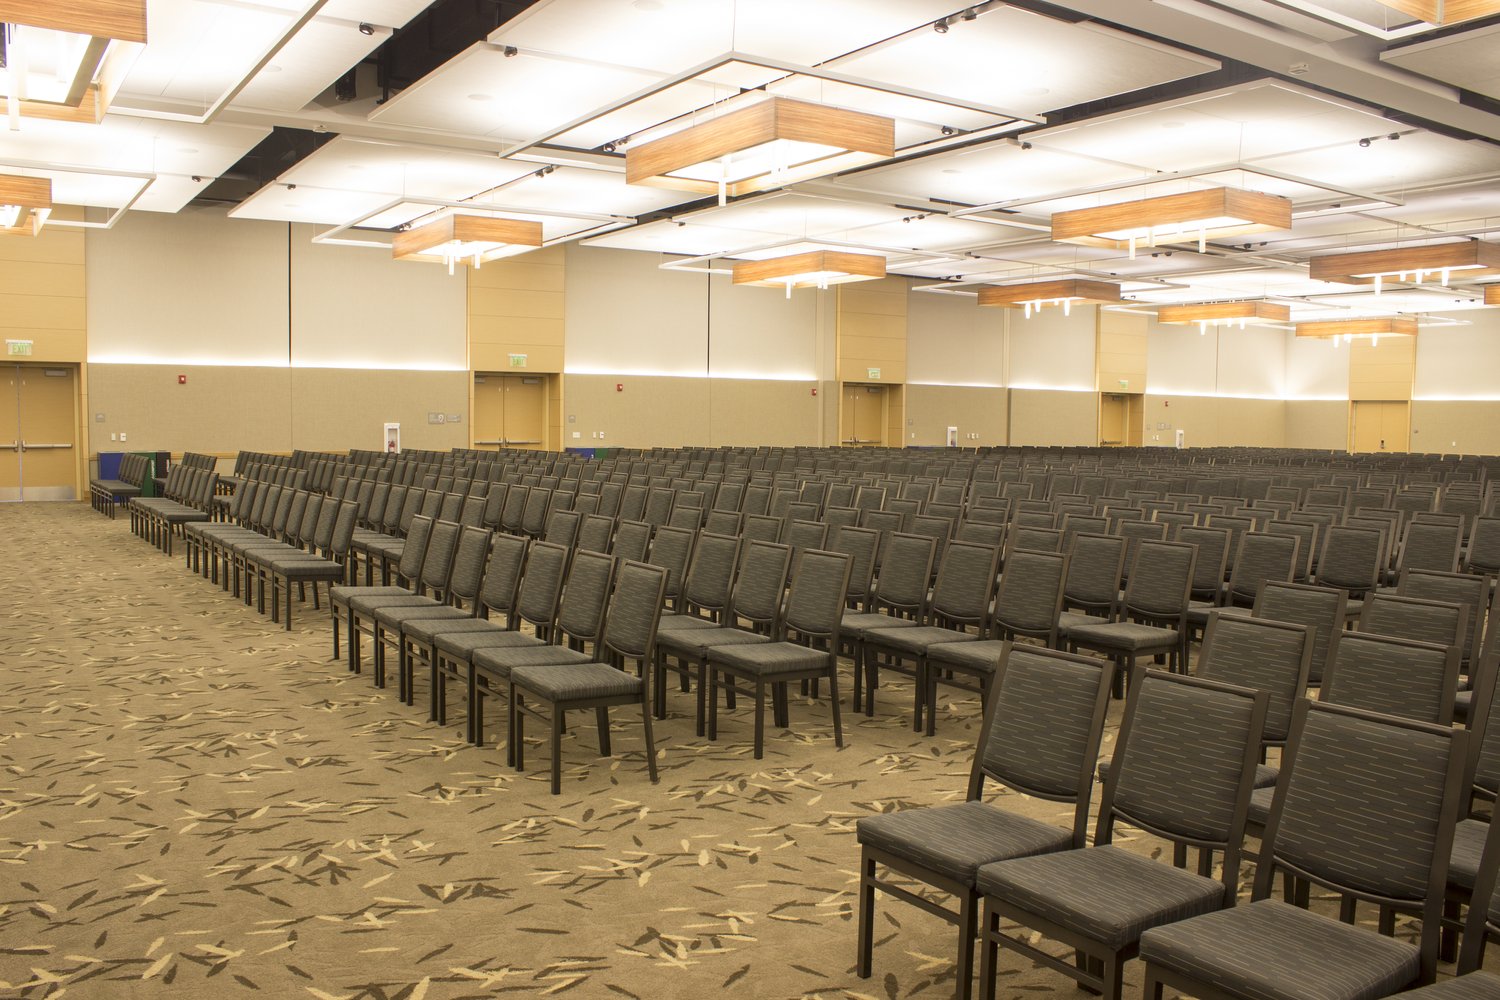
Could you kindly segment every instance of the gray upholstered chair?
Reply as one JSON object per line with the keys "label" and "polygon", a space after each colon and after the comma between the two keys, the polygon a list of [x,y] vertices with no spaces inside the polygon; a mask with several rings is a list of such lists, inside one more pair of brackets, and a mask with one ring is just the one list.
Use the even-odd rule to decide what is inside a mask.
{"label": "gray upholstered chair", "polygon": [[640,520],[620,520],[617,525],[610,552],[617,560],[628,561],[644,561],[648,554],[653,532],[652,526]]}
{"label": "gray upholstered chair", "polygon": [[1122,605],[1122,621],[1076,626],[1069,630],[1068,643],[1071,650],[1088,649],[1111,657],[1124,667],[1115,680],[1117,688],[1133,674],[1139,657],[1162,655],[1166,657],[1170,669],[1186,670],[1186,615],[1196,556],[1196,547],[1187,543],[1145,540],[1139,543]]}
{"label": "gray upholstered chair", "polygon": [[[884,544],[880,566],[869,608],[863,611],[845,611],[841,625],[841,638],[851,649],[854,667],[852,703],[857,712],[862,704],[865,672],[867,668],[865,644],[867,638],[879,630],[919,627],[927,622],[929,592],[928,583],[935,557],[936,543],[930,538],[904,533],[892,533]],[[873,715],[873,703],[865,706],[868,717]]]}
{"label": "gray upholstered chair", "polygon": [[[1140,955],[1146,963],[1144,997],[1161,998],[1163,986],[1206,1000],[1318,997],[1322,1000],[1359,1000],[1390,995],[1410,986],[1430,984],[1436,973],[1444,880],[1461,793],[1462,769],[1469,735],[1463,731],[1303,700],[1296,708],[1290,740],[1263,841],[1251,903],[1147,930],[1141,937]],[[1296,905],[1270,898],[1274,877],[1280,871],[1342,895],[1339,921]],[[1389,937],[1397,910],[1421,916],[1418,944]],[[1354,924],[1359,901],[1378,906],[1382,934]]]}
{"label": "gray upholstered chair", "polygon": [[1323,545],[1313,582],[1321,586],[1338,588],[1349,592],[1350,600],[1346,617],[1351,619],[1358,616],[1363,597],[1381,584],[1383,570],[1384,533],[1376,529],[1333,525],[1323,532]]}
{"label": "gray upholstered chair", "polygon": [[765,691],[767,684],[780,688],[781,714],[785,715],[785,683],[803,679],[828,681],[835,745],[843,747],[837,667],[840,623],[850,571],[850,557],[844,554],[817,550],[804,550],[798,558],[776,642],[717,646],[708,650],[706,669],[708,684],[708,739],[717,739],[717,688],[720,677],[752,683],[755,702],[754,757],[763,758]]}
{"label": "gray upholstered chair", "polygon": [[1296,583],[1268,582],[1262,585],[1251,611],[1253,617],[1304,625],[1313,632],[1313,647],[1307,684],[1311,687],[1320,686],[1337,647],[1338,640],[1343,631],[1347,602],[1347,592],[1329,587],[1320,587]]}
{"label": "gray upholstered chair", "polygon": [[682,588],[688,565],[691,560],[697,534],[696,530],[673,527],[665,524],[656,527],[649,555],[645,561],[663,568],[668,572],[667,601],[674,611],[681,611],[683,606]]}
{"label": "gray upholstered chair", "polygon": [[1408,639],[1445,646],[1453,646],[1461,655],[1468,624],[1468,609],[1462,604],[1403,596],[1385,592],[1366,594],[1358,621],[1359,632]]}
{"label": "gray upholstered chair", "polygon": [[[510,743],[516,770],[524,767],[524,720],[530,700],[550,707],[551,769],[551,793],[561,794],[561,736],[564,715],[568,710],[594,709],[601,756],[612,756],[608,710],[613,705],[638,704],[641,713],[645,756],[651,782],[658,780],[649,698],[649,676],[657,625],[665,598],[667,572],[663,568],[637,562],[620,563],[608,607],[607,621],[592,660],[579,653],[550,662],[516,666],[509,674],[511,717]],[[640,669],[634,676],[624,669],[626,662],[634,660]]]}
{"label": "gray upholstered chair", "polygon": [[[1260,745],[1268,695],[1263,692],[1151,670],[1132,683],[1092,847],[987,864],[979,868],[977,884],[984,900],[980,979],[984,998],[994,998],[998,948],[1003,947],[1070,977],[1110,1000],[1120,1000],[1124,963],[1136,955],[1143,931],[1234,905],[1246,811]],[[1128,824],[1172,843],[1175,866],[1113,845],[1116,823]],[[1031,943],[1030,930],[1074,948],[1079,958],[1070,966]],[[1198,874],[1185,869],[1188,848],[1200,850]],[[1210,878],[1212,853],[1223,852],[1221,878]],[[1019,922],[1021,931],[1002,930],[1001,920]]]}
{"label": "gray upholstered chair", "polygon": [[[1098,754],[1108,702],[1112,665],[1105,661],[1006,642],[995,669],[994,692],[987,704],[964,803],[887,812],[857,820],[856,833],[861,847],[857,971],[861,979],[871,976],[876,892],[881,892],[943,918],[957,927],[956,995],[966,999],[971,993],[979,898],[976,885],[978,867],[991,862],[1085,846],[1092,789],[1092,765]],[[987,783],[1029,796],[1073,806],[1071,829],[1052,826],[985,801]],[[881,868],[945,892],[957,902],[957,909],[947,909],[881,876]]]}
{"label": "gray upholstered chair", "polygon": [[1063,589],[1062,609],[1058,617],[1053,645],[1062,645],[1072,627],[1087,624],[1096,624],[1114,620],[1118,615],[1127,544],[1119,535],[1080,533],[1073,537]]}
{"label": "gray upholstered chair", "polygon": [[[928,606],[929,622],[911,627],[883,628],[867,631],[863,637],[865,693],[867,710],[873,707],[881,670],[891,670],[913,677],[913,731],[921,731],[927,692],[926,664],[930,649],[946,643],[971,641],[984,638],[989,631],[999,560],[999,549],[965,542],[952,542],[947,545]],[[1052,601],[1054,612],[1047,625],[1054,628],[1056,600]]]}
{"label": "gray upholstered chair", "polygon": [[[1215,611],[1210,616],[1197,666],[1197,676],[1266,692],[1268,696],[1266,721],[1262,737],[1262,763],[1265,747],[1284,746],[1288,737],[1292,712],[1297,702],[1305,696],[1315,640],[1313,629],[1304,625],[1251,617],[1248,612]],[[1269,787],[1275,784],[1278,770],[1263,763],[1257,769],[1255,788]]]}
{"label": "gray upholstered chair", "polygon": [[[995,670],[1010,641],[1023,636],[1041,640],[1046,646],[1054,645],[1058,618],[1062,604],[1064,583],[1068,574],[1068,558],[1059,554],[1023,550],[1012,553],[994,602],[991,623],[991,638],[972,641],[929,642],[919,675],[923,688],[920,701],[927,706],[926,735],[934,735],[939,683],[979,693],[987,703]],[[898,630],[889,634],[891,641],[901,641],[914,630]]]}

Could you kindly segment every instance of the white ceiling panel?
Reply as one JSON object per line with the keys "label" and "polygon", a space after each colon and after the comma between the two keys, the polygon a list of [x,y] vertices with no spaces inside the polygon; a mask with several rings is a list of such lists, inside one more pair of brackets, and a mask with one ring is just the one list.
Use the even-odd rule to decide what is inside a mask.
{"label": "white ceiling panel", "polygon": [[1493,98],[1500,98],[1500,23],[1382,52],[1380,58],[1388,64]]}
{"label": "white ceiling panel", "polygon": [[536,175],[534,164],[525,164],[533,168],[533,172],[495,192],[487,200],[502,204],[551,211],[636,216],[670,207],[692,196],[671,190],[627,184],[622,173],[574,167],[559,167],[544,175]]}
{"label": "white ceiling panel", "polygon": [[[1399,140],[1378,139],[1365,148],[1352,141],[1334,147],[1263,158],[1259,164],[1302,177],[1334,176],[1342,184],[1357,190],[1376,191],[1395,191],[1452,178],[1500,175],[1500,146],[1477,140],[1461,140],[1426,132],[1404,134]],[[1381,135],[1392,132],[1388,123]]]}
{"label": "white ceiling panel", "polygon": [[564,52],[583,60],[631,66],[671,76],[728,51],[740,51],[808,67],[890,37],[957,11],[964,5],[948,0],[745,0],[550,0],[535,5],[491,34],[489,41],[537,51]]}
{"label": "white ceiling panel", "polygon": [[389,195],[342,189],[300,186],[293,190],[282,184],[270,184],[229,210],[230,217],[315,224],[336,225],[368,214],[391,200]]}
{"label": "white ceiling panel", "polygon": [[1391,131],[1391,123],[1377,114],[1285,84],[1263,82],[1123,113],[1104,119],[1037,132],[1032,138],[1034,144],[1155,170],[1178,171],[1225,163],[1248,162],[1301,150],[1320,149]]}
{"label": "white ceiling panel", "polygon": [[1144,175],[1142,170],[1042,148],[1022,149],[1018,142],[1002,140],[975,147],[924,156],[890,166],[873,168],[830,181],[838,186],[918,199],[933,198],[966,205],[985,204],[1006,199],[1034,197],[1060,190],[1080,189],[1125,181]]}
{"label": "white ceiling panel", "polygon": [[816,236],[848,242],[856,242],[852,234],[861,228],[887,223],[897,223],[912,212],[892,206],[842,201],[785,192],[776,193],[697,211],[683,219],[696,224],[784,238]]}
{"label": "white ceiling panel", "polygon": [[661,76],[643,71],[533,55],[525,51],[508,58],[498,46],[479,42],[376,109],[369,117],[380,124],[461,133],[490,138],[501,144],[528,140],[587,115],[610,102],[659,82]]}
{"label": "white ceiling panel", "polygon": [[114,104],[131,108],[174,108],[186,113],[202,113],[240,82],[312,4],[315,0],[262,0],[254,4],[220,0],[152,0],[147,9],[149,41],[124,79]]}
{"label": "white ceiling panel", "polygon": [[306,25],[278,52],[273,61],[256,74],[231,103],[235,107],[293,111],[303,108],[391,35],[389,27],[377,27],[371,35],[362,34],[355,24],[318,18]]}
{"label": "white ceiling panel", "polygon": [[833,68],[858,77],[894,83],[935,94],[961,98],[1030,115],[1100,99],[1217,70],[1219,62],[1092,23],[1072,24],[1012,7],[1000,6],[971,21],[955,20],[948,32],[916,31],[898,40],[833,61]]}
{"label": "white ceiling panel", "polygon": [[1029,238],[1032,234],[1025,230],[966,219],[937,215],[907,215],[901,221],[854,228],[846,231],[850,241],[874,246],[934,251],[941,251],[1001,244]]}
{"label": "white ceiling panel", "polygon": [[1477,184],[1443,188],[1435,191],[1417,193],[1407,196],[1402,205],[1370,210],[1370,214],[1408,225],[1433,226],[1479,226],[1500,223],[1500,183],[1489,181]]}
{"label": "white ceiling panel", "polygon": [[766,242],[763,235],[742,230],[668,221],[660,221],[638,226],[583,240],[586,245],[622,249],[649,251],[687,256],[698,256],[721,252],[731,252]]}

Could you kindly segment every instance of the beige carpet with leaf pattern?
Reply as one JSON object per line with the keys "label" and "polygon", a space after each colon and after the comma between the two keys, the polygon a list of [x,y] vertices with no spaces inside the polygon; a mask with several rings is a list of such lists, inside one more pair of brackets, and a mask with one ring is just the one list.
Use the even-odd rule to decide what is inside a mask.
{"label": "beige carpet with leaf pattern", "polygon": [[[954,939],[949,926],[906,905],[880,904],[874,977],[855,976],[856,821],[875,812],[962,799],[975,731],[976,701],[944,702],[938,739],[909,732],[909,687],[890,684],[874,719],[846,714],[846,748],[834,749],[827,705],[793,700],[791,730],[771,729],[764,761],[752,759],[746,708],[723,717],[716,744],[693,736],[691,696],[671,694],[672,717],[657,726],[661,784],[647,782],[636,713],[615,709],[615,759],[596,758],[592,721],[580,717],[564,743],[564,794],[548,795],[545,750],[533,748],[524,775],[505,767],[501,751],[466,746],[459,723],[442,729],[331,658],[327,618],[304,610],[290,634],[230,598],[84,504],[0,505],[0,632],[0,997],[207,998],[262,996],[327,1000],[450,1000],[515,995],[646,998],[949,997]],[[1081,997],[1068,980],[1004,955],[1000,995]],[[1064,823],[1065,809],[1012,796],[1007,806]],[[1132,968],[1126,996],[1138,996],[1139,970]],[[1161,845],[1143,838],[1129,846],[1154,853]]]}

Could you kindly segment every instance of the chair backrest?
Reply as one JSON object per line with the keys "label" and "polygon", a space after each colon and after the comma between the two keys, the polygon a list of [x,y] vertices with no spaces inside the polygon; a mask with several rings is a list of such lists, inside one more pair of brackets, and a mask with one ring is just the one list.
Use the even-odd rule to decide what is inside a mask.
{"label": "chair backrest", "polygon": [[1247,606],[1251,604],[1261,584],[1268,581],[1291,582],[1295,573],[1300,547],[1300,540],[1294,537],[1247,530],[1241,537],[1229,584],[1229,600]]}
{"label": "chair backrest", "polygon": [[1445,572],[1457,571],[1463,536],[1462,524],[1450,524],[1427,520],[1414,519],[1407,525],[1401,544],[1400,566],[1404,569],[1427,569]]}
{"label": "chair backrest", "polygon": [[1471,572],[1484,574],[1492,577],[1500,573],[1500,517],[1484,516],[1475,519],[1470,535],[1469,544],[1465,558],[1465,568]]}
{"label": "chair backrest", "polygon": [[764,514],[749,514],[745,516],[742,534],[746,540],[779,541],[783,526],[781,519]]}
{"label": "chair backrest", "polygon": [[635,561],[621,562],[615,574],[614,590],[609,602],[603,640],[603,645],[608,656],[615,661],[632,659],[647,663],[653,658],[657,631],[668,585],[668,573],[664,568]]}
{"label": "chair backrest", "polygon": [[450,598],[467,602],[476,602],[490,550],[492,533],[489,529],[476,526],[463,526],[460,531],[447,590]]}
{"label": "chair backrest", "polygon": [[1312,647],[1308,681],[1309,686],[1322,683],[1343,629],[1348,598],[1346,592],[1335,588],[1292,583],[1268,582],[1261,587],[1251,612],[1253,617],[1307,626],[1312,632]]}
{"label": "chair backrest", "polygon": [[793,546],[794,553],[806,549],[821,549],[827,542],[827,525],[820,522],[804,520],[794,520],[788,522],[782,540]]}
{"label": "chair backrest", "polygon": [[449,492],[442,495],[438,518],[441,520],[459,523],[463,505],[466,499],[463,494]]}
{"label": "chair backrest", "polygon": [[687,571],[683,592],[684,599],[691,610],[709,613],[716,617],[727,611],[741,543],[738,538],[704,531],[700,534]]}
{"label": "chair backrest", "polygon": [[[1044,638],[1050,642],[1055,636],[1064,596],[1064,586],[1069,574],[1069,558],[1061,554],[1022,550],[1011,554],[995,595],[993,617],[993,626],[996,636],[1006,639],[1021,636]],[[954,549],[960,542],[950,547],[950,559]]]}
{"label": "chair backrest", "polygon": [[545,529],[542,536],[544,540],[554,542],[570,547],[575,546],[583,516],[572,510],[554,510],[548,516]]}
{"label": "chair backrest", "polygon": [[1224,905],[1233,902],[1246,815],[1260,750],[1268,697],[1265,692],[1149,669],[1131,687],[1100,809],[1095,844],[1111,844],[1116,819],[1176,843],[1223,849]]}
{"label": "chair backrest", "polygon": [[540,537],[545,529],[547,512],[553,496],[553,490],[537,487],[528,491],[523,512],[521,528],[525,533],[534,537]]}
{"label": "chair backrest", "polygon": [[946,547],[933,589],[929,610],[935,622],[951,626],[974,624],[982,630],[988,626],[991,600],[994,595],[1000,552],[994,547],[965,542],[951,542]]}
{"label": "chair backrest", "polygon": [[525,514],[531,489],[527,486],[514,484],[508,489],[501,513],[501,527],[512,534],[521,532],[525,522]]}
{"label": "chair backrest", "polygon": [[606,604],[610,598],[610,586],[617,561],[607,554],[590,552],[574,553],[567,575],[557,617],[557,631],[566,637],[571,647],[581,650],[586,642],[598,642],[602,635]]}
{"label": "chair backrest", "polygon": [[[1112,618],[1117,611],[1126,550],[1125,540],[1117,535],[1080,533],[1073,537],[1063,590],[1063,605]],[[1012,559],[1020,553],[1012,553]]]}
{"label": "chair backrest", "polygon": [[1444,646],[1364,632],[1350,632],[1340,636],[1322,688],[1321,701],[1444,726],[1452,721],[1458,682],[1459,656],[1455,645]]}
{"label": "chair backrest", "polygon": [[1490,598],[1490,582],[1486,577],[1465,573],[1450,573],[1432,570],[1406,568],[1399,577],[1397,593],[1401,596],[1457,604],[1465,608],[1467,625],[1464,633],[1460,655],[1465,664],[1478,655],[1484,632],[1486,616]]}
{"label": "chair backrest", "polygon": [[569,553],[565,547],[553,543],[537,541],[530,545],[516,602],[516,612],[520,619],[532,625],[536,630],[539,638],[550,640],[557,615]]}
{"label": "chair backrest", "polygon": [[478,599],[482,608],[504,615],[504,627],[515,628],[516,602],[529,542],[522,536],[500,534],[494,536]]}
{"label": "chair backrest", "polygon": [[457,521],[463,526],[481,526],[485,510],[485,502],[484,498],[471,495],[466,495],[462,501]]}
{"label": "chair backrest", "polygon": [[480,522],[485,526],[495,530],[501,530],[501,518],[505,502],[508,497],[508,485],[503,483],[493,483],[484,497],[484,507]]}
{"label": "chair backrest", "polygon": [[756,540],[745,543],[731,597],[732,614],[729,619],[730,625],[742,618],[768,634],[775,626],[780,616],[792,559],[791,546],[780,543]]}
{"label": "chair backrest", "polygon": [[605,515],[589,514],[584,515],[577,536],[577,546],[580,551],[609,552],[614,532],[614,519]]}
{"label": "chair backrest", "polygon": [[415,515],[411,521],[397,569],[397,575],[404,580],[408,581],[407,585],[415,589],[425,561],[427,549],[435,523],[432,517],[425,515]]}
{"label": "chair backrest", "polygon": [[460,527],[455,521],[439,520],[434,523],[419,578],[420,588],[440,599],[446,596],[457,547]]}
{"label": "chair backrest", "polygon": [[1186,613],[1196,558],[1196,547],[1186,543],[1144,540],[1139,543],[1129,576],[1129,582],[1124,601],[1126,613],[1155,620],[1179,619]]}
{"label": "chair backrest", "polygon": [[873,529],[856,527],[851,525],[839,525],[833,529],[829,549],[851,556],[851,565],[848,600],[860,609],[864,609],[870,601],[876,555],[881,534]]}
{"label": "chair backrest", "polygon": [[358,504],[350,500],[339,504],[331,538],[323,553],[341,564],[345,564],[358,522]]}
{"label": "chair backrest", "polygon": [[637,520],[621,520],[616,528],[611,552],[617,559],[631,561],[645,561],[648,552],[653,530],[651,525]]}
{"label": "chair backrest", "polygon": [[704,529],[712,533],[728,535],[740,535],[744,516],[737,511],[712,509],[707,513],[704,523]]}
{"label": "chair backrest", "polygon": [[893,533],[887,542],[876,582],[874,603],[877,609],[903,612],[919,619],[925,619],[932,568],[935,559],[936,543],[933,538],[904,533]]}
{"label": "chair backrest", "polygon": [[1010,529],[1007,541],[1011,552],[1022,549],[1035,551],[1054,552],[1062,551],[1063,532],[1059,529],[1026,526],[1017,523]]}
{"label": "chair backrest", "polygon": [[1228,529],[1215,527],[1182,526],[1177,529],[1176,541],[1197,546],[1197,557],[1195,561],[1191,596],[1204,600],[1217,599],[1222,587],[1228,562],[1228,551],[1232,536]]}
{"label": "chair backrest", "polygon": [[663,525],[656,529],[648,560],[650,564],[662,567],[668,572],[667,597],[675,603],[680,597],[682,585],[688,563],[691,558],[696,535],[696,531]]}
{"label": "chair backrest", "polygon": [[806,549],[797,555],[783,622],[784,636],[821,640],[827,643],[830,656],[836,656],[839,632],[848,585],[851,562],[849,555],[824,550]]}
{"label": "chair backrest", "polygon": [[1382,566],[1383,532],[1373,529],[1332,525],[1324,531],[1323,549],[1318,561],[1317,581],[1320,585],[1336,587],[1360,596],[1379,585]]}
{"label": "chair backrest", "polygon": [[1311,576],[1313,568],[1313,559],[1317,549],[1318,525],[1280,520],[1273,520],[1266,525],[1264,531],[1269,534],[1295,537],[1298,541],[1298,555],[1292,578],[1295,582],[1305,581]]}
{"label": "chair backrest", "polygon": [[1298,705],[1265,830],[1253,894],[1255,900],[1269,898],[1278,869],[1347,896],[1422,914],[1419,981],[1431,982],[1436,968],[1439,930],[1455,822],[1462,795],[1462,770],[1469,734],[1443,726],[1432,726],[1305,700]]}
{"label": "chair backrest", "polygon": [[1461,650],[1466,631],[1468,611],[1462,604],[1394,595],[1382,591],[1366,595],[1357,626],[1360,632],[1402,638],[1444,646],[1453,646]]}
{"label": "chair backrest", "polygon": [[1216,610],[1210,613],[1197,666],[1197,676],[1266,692],[1268,696],[1266,719],[1262,739],[1265,744],[1284,744],[1289,732],[1292,710],[1307,689],[1314,639],[1313,630],[1306,626]]}

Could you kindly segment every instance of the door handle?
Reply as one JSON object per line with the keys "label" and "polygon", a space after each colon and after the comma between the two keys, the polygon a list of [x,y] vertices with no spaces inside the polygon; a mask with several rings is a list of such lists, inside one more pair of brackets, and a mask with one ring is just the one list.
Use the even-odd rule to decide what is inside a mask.
{"label": "door handle", "polygon": [[21,449],[17,441],[12,441],[12,442],[0,444],[0,450],[20,451]]}
{"label": "door handle", "polygon": [[21,440],[19,450],[23,451],[30,450],[45,450],[68,449],[74,446],[70,444],[64,443],[29,443]]}

